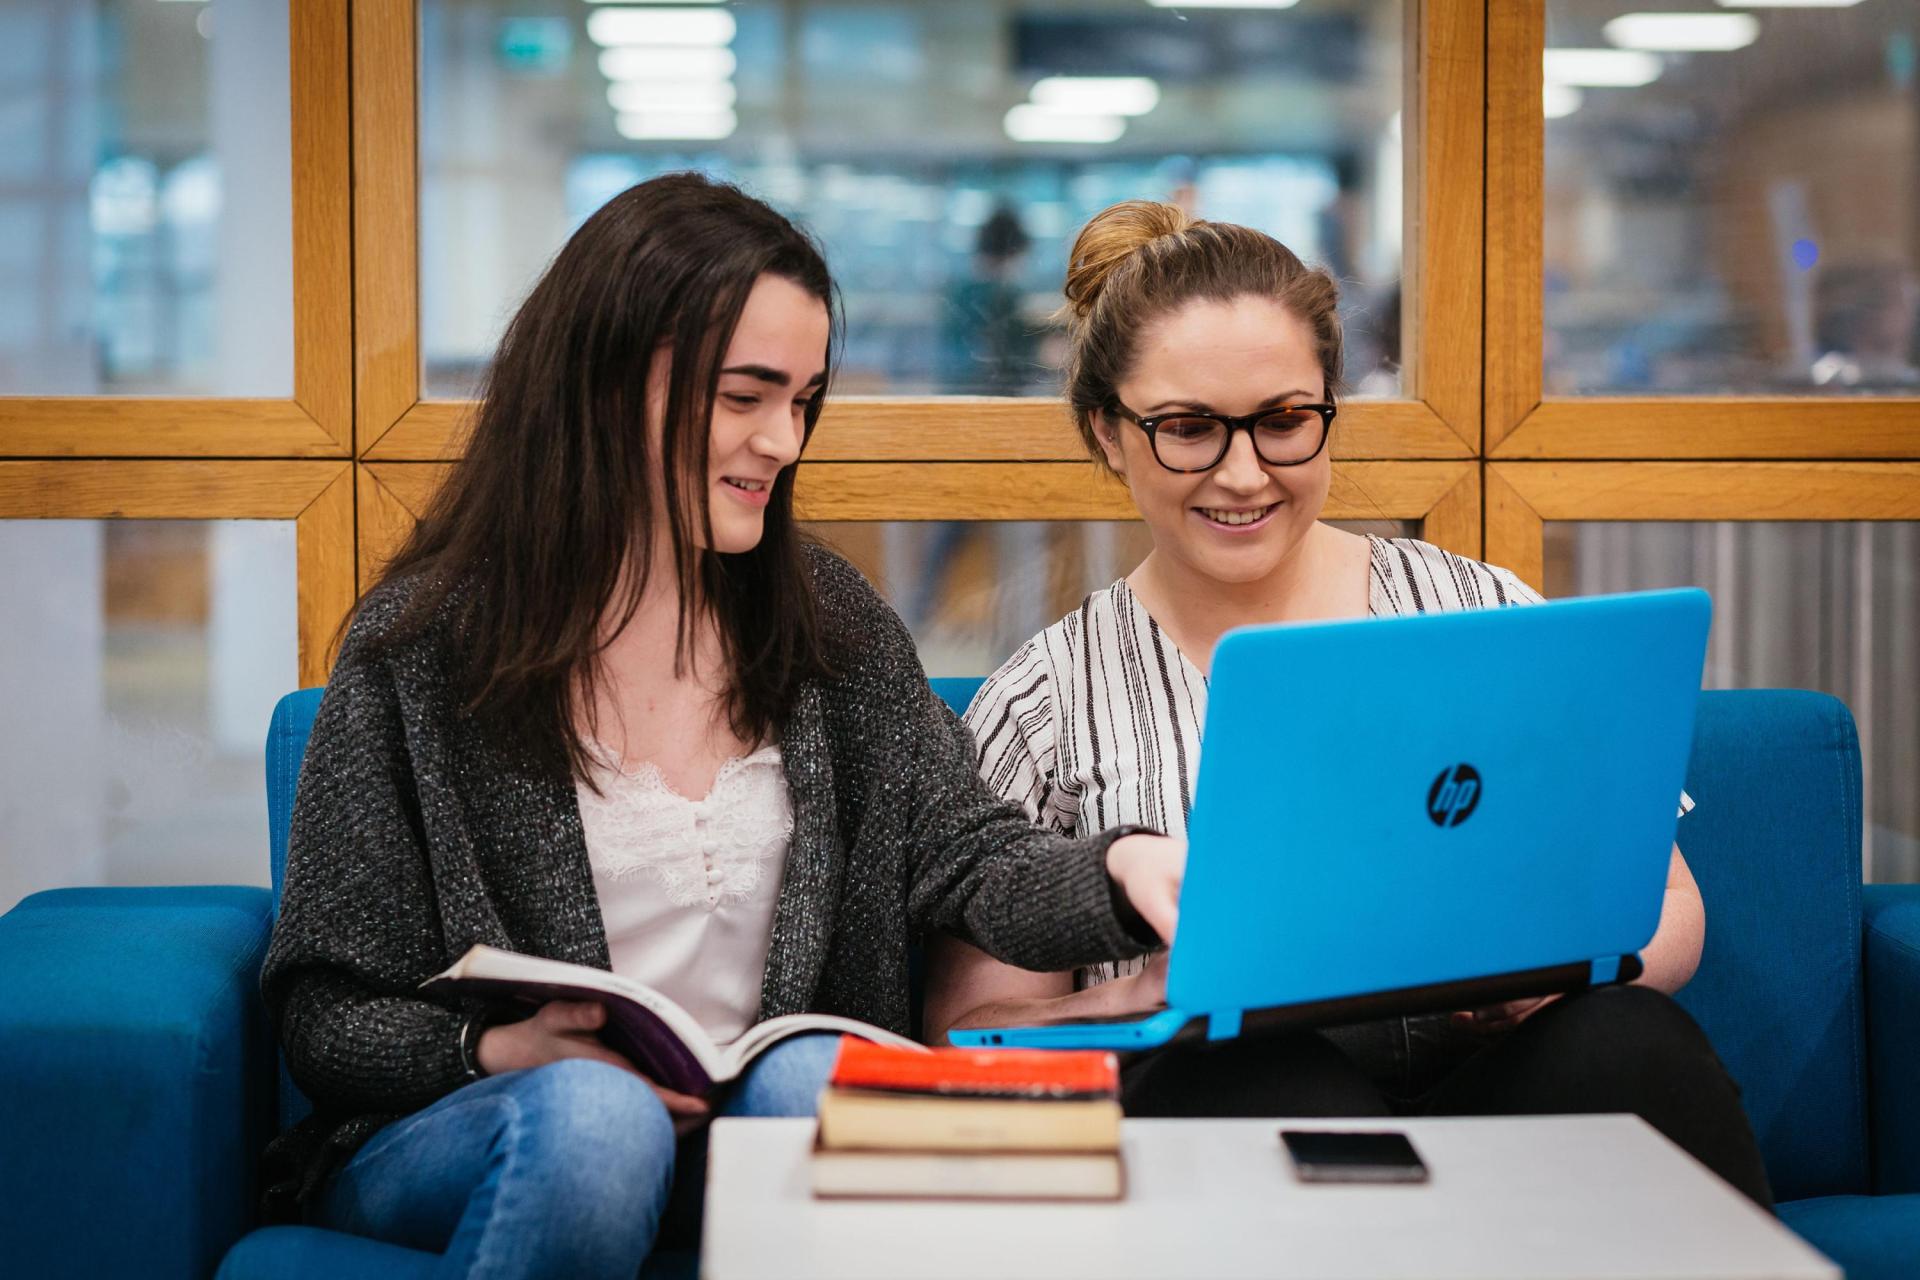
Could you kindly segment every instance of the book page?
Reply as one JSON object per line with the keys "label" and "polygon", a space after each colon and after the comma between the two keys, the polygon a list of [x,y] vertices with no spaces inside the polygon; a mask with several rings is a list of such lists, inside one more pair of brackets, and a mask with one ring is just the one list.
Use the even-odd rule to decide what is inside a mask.
{"label": "book page", "polygon": [[730,1079],[738,1075],[759,1054],[780,1041],[796,1035],[817,1031],[833,1032],[852,1035],[876,1043],[929,1053],[925,1046],[908,1038],[854,1019],[824,1014],[789,1014],[757,1024],[719,1052],[726,1064],[726,1075],[715,1078]]}

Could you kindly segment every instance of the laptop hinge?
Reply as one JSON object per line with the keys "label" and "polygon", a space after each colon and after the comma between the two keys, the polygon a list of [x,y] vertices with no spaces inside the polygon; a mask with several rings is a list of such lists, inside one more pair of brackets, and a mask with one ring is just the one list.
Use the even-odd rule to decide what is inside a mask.
{"label": "laptop hinge", "polygon": [[1618,955],[1594,959],[1591,963],[1591,968],[1589,984],[1594,988],[1612,984],[1620,977],[1621,961]]}
{"label": "laptop hinge", "polygon": [[1209,1015],[1207,1035],[1208,1040],[1223,1040],[1236,1038],[1240,1034],[1242,1021],[1242,1012],[1238,1010],[1223,1012],[1216,1012]]}

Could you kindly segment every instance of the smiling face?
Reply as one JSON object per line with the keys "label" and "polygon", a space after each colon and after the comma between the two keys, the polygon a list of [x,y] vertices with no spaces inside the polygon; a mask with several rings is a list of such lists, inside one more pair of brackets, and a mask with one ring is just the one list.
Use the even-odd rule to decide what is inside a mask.
{"label": "smiling face", "polygon": [[[1176,474],[1156,462],[1148,437],[1137,425],[1105,412],[1095,423],[1100,445],[1111,466],[1126,479],[1159,554],[1193,576],[1229,585],[1262,581],[1302,546],[1325,504],[1331,477],[1330,449],[1297,466],[1271,466],[1261,460],[1247,431],[1234,432],[1228,454],[1208,472]],[[1326,403],[1328,391],[1308,325],[1282,305],[1264,297],[1243,295],[1230,301],[1197,300],[1155,320],[1142,331],[1132,366],[1115,388],[1122,405],[1143,418],[1189,409],[1238,417],[1282,405]]]}
{"label": "smiling face", "polygon": [[[826,304],[787,278],[764,274],[753,285],[722,360],[710,422],[705,498],[713,536],[710,547],[694,533],[701,546],[726,555],[752,551],[763,537],[766,510],[779,474],[798,460],[806,435],[805,412],[823,386],[830,323]],[[653,419],[657,433],[664,409],[666,375],[672,352],[664,348],[656,353],[653,370]]]}

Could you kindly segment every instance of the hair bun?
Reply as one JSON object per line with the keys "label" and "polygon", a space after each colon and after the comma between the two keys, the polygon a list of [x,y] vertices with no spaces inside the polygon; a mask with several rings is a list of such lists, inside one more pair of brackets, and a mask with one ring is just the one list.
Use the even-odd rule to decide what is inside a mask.
{"label": "hair bun", "polygon": [[1148,200],[1133,200],[1115,204],[1096,215],[1081,231],[1071,249],[1064,291],[1070,309],[1076,319],[1084,319],[1092,310],[1100,294],[1115,270],[1138,250],[1157,239],[1178,234],[1197,224],[1198,220],[1176,205]]}

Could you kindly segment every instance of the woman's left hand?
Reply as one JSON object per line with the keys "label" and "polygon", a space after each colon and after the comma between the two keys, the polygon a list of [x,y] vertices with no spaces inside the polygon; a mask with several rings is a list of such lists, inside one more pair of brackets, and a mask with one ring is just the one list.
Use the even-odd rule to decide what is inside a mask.
{"label": "woman's left hand", "polygon": [[1186,847],[1183,841],[1164,835],[1140,833],[1121,837],[1109,846],[1106,858],[1108,874],[1123,890],[1134,908],[1166,945],[1171,946],[1177,925],[1178,903],[1186,856]]}

